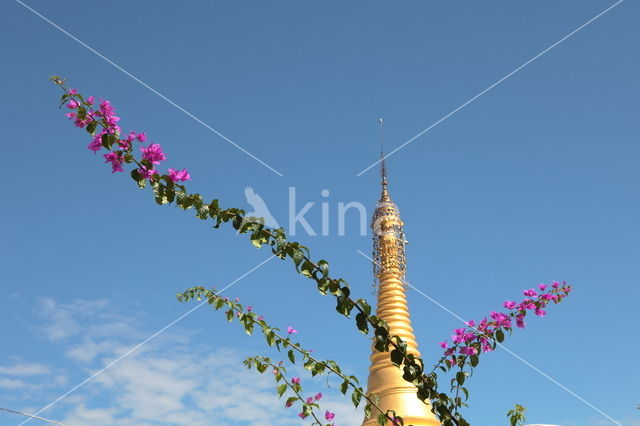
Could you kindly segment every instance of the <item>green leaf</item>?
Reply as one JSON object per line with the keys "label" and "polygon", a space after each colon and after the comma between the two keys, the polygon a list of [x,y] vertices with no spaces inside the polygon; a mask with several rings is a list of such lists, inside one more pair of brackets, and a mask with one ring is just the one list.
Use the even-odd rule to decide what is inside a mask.
{"label": "green leaf", "polygon": [[291,363],[295,364],[295,357],[294,352],[293,350],[289,350],[288,353],[288,357],[291,362]]}
{"label": "green leaf", "polygon": [[232,225],[234,229],[239,230],[243,222],[243,218],[241,216],[237,215],[238,216],[235,216],[232,222]]}
{"label": "green leaf", "polygon": [[314,267],[312,263],[308,261],[306,261],[302,264],[300,273],[305,276],[312,278],[313,276]]}
{"label": "green leaf", "polygon": [[295,248],[291,256],[297,269],[304,259],[304,255],[303,251]]}
{"label": "green leaf", "polygon": [[77,118],[80,120],[84,120],[86,117],[87,111],[85,107],[80,106],[77,110]]}
{"label": "green leaf", "polygon": [[464,387],[460,387],[460,389],[465,395],[465,400],[468,400],[469,396],[469,394],[468,389]]}
{"label": "green leaf", "polygon": [[464,372],[461,371],[456,374],[456,381],[457,381],[459,385],[463,385],[465,380],[466,376]]}
{"label": "green leaf", "polygon": [[368,403],[365,407],[364,411],[365,413],[365,420],[371,418],[371,416],[372,406]]}
{"label": "green leaf", "polygon": [[287,384],[285,383],[286,384],[282,384],[277,387],[277,393],[278,397],[282,397],[282,396],[285,392],[287,388]]}
{"label": "green leaf", "polygon": [[398,366],[402,364],[404,359],[403,355],[401,351],[397,349],[395,349],[391,351],[390,356],[391,360],[394,364]]}
{"label": "green leaf", "polygon": [[499,328],[496,332],[496,340],[501,343],[502,342],[504,341],[505,335],[504,337],[504,332]]}
{"label": "green leaf", "polygon": [[276,337],[275,334],[272,330],[268,329],[266,330],[265,331],[265,337],[269,346],[273,346],[275,337]]}
{"label": "green leaf", "polygon": [[203,205],[205,204],[198,206],[197,211],[196,217],[203,220],[207,219],[209,216],[209,209],[208,205]]}
{"label": "green leaf", "polygon": [[362,396],[362,388],[358,388],[358,390],[354,390],[354,391],[352,394],[351,399],[355,407],[359,407],[358,406],[360,403]]}
{"label": "green leaf", "polygon": [[328,262],[324,260],[320,260],[317,262],[318,268],[322,274],[325,278],[327,277],[329,273],[329,269]]}
{"label": "green leaf", "polygon": [[214,306],[216,310],[219,310],[223,305],[224,307],[224,300],[221,298],[216,298]]}
{"label": "green leaf", "polygon": [[470,358],[470,364],[473,366],[471,367],[476,367],[479,363],[479,359],[478,355],[472,355]]}
{"label": "green leaf", "polygon": [[293,404],[298,398],[296,397],[289,397],[286,402],[286,406],[289,406]]}
{"label": "green leaf", "polygon": [[416,379],[417,375],[417,373],[416,368],[412,365],[405,365],[404,370],[403,368],[404,373],[402,377],[405,381],[412,382]]}
{"label": "green leaf", "polygon": [[369,330],[367,319],[366,315],[361,312],[356,315],[356,320],[357,326],[360,331],[366,335],[368,334]]}
{"label": "green leaf", "polygon": [[138,169],[133,169],[130,174],[133,180],[136,181],[136,182],[140,189],[145,188],[146,184],[146,179],[143,178],[140,174]]}
{"label": "green leaf", "polygon": [[97,126],[97,122],[95,120],[93,121],[87,125],[86,130],[89,134],[93,135],[95,132]]}
{"label": "green leaf", "polygon": [[104,147],[109,150],[110,150],[112,146],[116,141],[116,136],[110,133],[106,133],[101,136],[101,142],[103,146]]}

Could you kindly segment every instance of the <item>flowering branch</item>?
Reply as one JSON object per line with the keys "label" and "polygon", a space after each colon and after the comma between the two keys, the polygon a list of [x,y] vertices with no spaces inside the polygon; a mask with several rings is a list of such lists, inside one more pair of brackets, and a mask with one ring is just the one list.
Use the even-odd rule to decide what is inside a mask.
{"label": "flowering branch", "polygon": [[[315,358],[311,355],[311,351],[302,348],[299,343],[293,343],[290,336],[298,332],[290,325],[287,330],[288,337],[281,335],[278,328],[269,326],[262,315],[257,315],[251,306],[244,307],[240,304],[238,299],[233,300],[217,295],[214,290],[210,290],[200,286],[196,286],[177,294],[177,299],[181,302],[187,302],[191,300],[205,300],[214,310],[220,310],[226,307],[226,318],[230,322],[237,318],[247,334],[252,336],[255,326],[260,327],[268,345],[275,348],[280,352],[288,348],[287,356],[290,363],[296,365],[296,353],[302,356],[302,362],[305,368],[311,372],[312,376],[324,374],[326,370],[338,376],[342,381],[340,388],[342,394],[346,394],[350,386],[353,390],[350,398],[356,407],[360,404],[360,400],[364,397],[370,412],[372,408],[385,415],[385,420],[395,420],[392,416],[387,414],[377,405],[372,396],[366,395],[356,376],[344,374],[338,364],[331,360],[322,361]],[[267,369],[260,367],[265,363],[270,364],[271,360],[263,357],[252,357],[244,361],[247,366],[255,365],[258,371],[262,373]],[[281,386],[277,390],[280,397],[286,388]],[[276,381],[279,382],[282,377],[274,372]],[[305,410],[310,409],[311,405],[303,410],[306,416],[310,414]],[[311,403],[301,398],[302,403],[310,404]],[[299,391],[301,387],[297,386],[294,391]],[[288,401],[286,406],[291,406]]]}
{"label": "flowering branch", "polygon": [[449,410],[458,415],[458,408],[466,405],[459,396],[461,390],[465,395],[465,400],[468,399],[468,391],[463,385],[467,377],[472,376],[474,368],[479,364],[479,354],[494,351],[497,345],[504,341],[506,331],[510,335],[513,331],[513,323],[519,328],[525,328],[526,324],[524,320],[528,312],[534,312],[537,316],[542,317],[546,314],[545,307],[552,302],[557,304],[570,294],[572,287],[564,282],[553,281],[551,285],[543,284],[538,285],[539,290],[531,289],[522,292],[526,298],[519,303],[512,301],[504,301],[503,306],[510,311],[506,313],[493,311],[489,314],[491,319],[486,317],[477,324],[472,320],[466,323],[467,327],[455,329],[451,338],[453,346],[449,348],[448,339],[438,344],[445,350],[443,355],[435,366],[433,372],[437,367],[444,372],[448,372],[455,367],[459,367],[459,370],[451,381],[451,392],[455,392],[455,399],[449,403]]}
{"label": "flowering branch", "polygon": [[[97,110],[93,107],[94,97],[83,98],[75,89],[66,89],[61,77],[51,77],[55,84],[62,86],[64,93],[60,101],[73,111],[66,115],[80,128],[84,128],[93,138],[88,148],[95,152],[106,148],[105,161],[111,164],[112,173],[124,171],[121,165],[133,163],[137,166],[131,172],[131,176],[141,189],[150,183],[157,204],[175,204],[185,210],[194,208],[197,218],[202,220],[213,219],[216,228],[229,221],[238,232],[249,234],[251,243],[256,247],[271,246],[272,253],[282,259],[291,258],[298,273],[315,281],[319,292],[323,295],[330,293],[336,298],[336,311],[349,318],[353,310],[357,311],[355,321],[359,330],[367,337],[373,328],[374,346],[380,352],[390,352],[390,360],[403,371],[403,378],[417,387],[417,398],[425,402],[430,401],[436,414],[444,426],[470,424],[457,412],[462,403],[458,396],[451,398],[445,393],[439,392],[435,368],[429,373],[425,374],[423,360],[407,352],[407,344],[398,336],[390,335],[387,323],[371,313],[371,307],[365,299],[354,300],[350,295],[350,290],[346,280],[329,277],[329,264],[326,260],[312,261],[307,247],[295,242],[287,241],[283,228],[273,229],[265,227],[263,218],[246,217],[244,210],[235,208],[221,209],[216,198],[207,204],[200,194],[188,193],[186,187],[179,183],[192,179],[187,170],[170,169],[163,175],[156,168],[166,157],[158,143],[140,147],[142,154],[140,160],[133,157],[133,141],[146,142],[146,134],[133,132],[122,138],[115,111],[108,101],[103,101]],[[462,353],[460,357],[465,364],[469,356],[471,366],[477,365],[477,354]],[[495,330],[495,340],[501,342],[504,337],[503,326]],[[467,373],[461,370],[455,377],[461,387]],[[461,349],[472,352],[483,348],[468,344]]]}
{"label": "flowering branch", "polygon": [[[312,409],[320,407],[317,403],[323,396],[320,392],[313,397],[303,398],[301,394],[302,388],[300,378],[294,376],[289,382],[286,378],[286,368],[283,367],[281,362],[276,365],[272,362],[270,358],[258,356],[245,359],[244,364],[250,369],[253,365],[262,374],[271,366],[276,382],[276,383],[283,382],[277,386],[276,391],[280,398],[289,389],[293,392],[295,396],[288,397],[285,404],[287,408],[292,407],[297,400],[302,404],[302,411],[297,415],[303,419],[312,416],[315,421],[312,425],[316,425],[323,426],[318,418]],[[325,419],[331,421],[336,415],[327,410],[325,414]],[[334,426],[333,424],[325,424],[324,426]]]}

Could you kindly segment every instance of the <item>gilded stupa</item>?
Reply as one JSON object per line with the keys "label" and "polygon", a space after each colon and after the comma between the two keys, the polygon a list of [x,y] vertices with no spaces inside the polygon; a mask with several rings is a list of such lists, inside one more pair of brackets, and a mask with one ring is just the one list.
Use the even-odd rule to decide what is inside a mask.
{"label": "gilded stupa", "polygon": [[[390,335],[399,335],[407,344],[408,352],[420,357],[411,322],[406,296],[405,273],[406,268],[405,247],[406,242],[403,231],[403,224],[397,207],[390,198],[387,187],[387,177],[384,156],[382,156],[381,166],[382,182],[382,192],[372,219],[374,274],[377,286],[377,308],[376,315],[387,322]],[[402,417],[405,425],[426,426],[441,425],[431,410],[431,406],[420,401],[416,395],[417,388],[403,379],[401,370],[391,363],[389,352],[380,352],[372,348],[367,389],[368,393],[376,395],[379,399],[378,405],[383,411],[394,410],[398,416]],[[373,411],[371,418],[363,421],[362,426],[377,425],[377,413]]]}

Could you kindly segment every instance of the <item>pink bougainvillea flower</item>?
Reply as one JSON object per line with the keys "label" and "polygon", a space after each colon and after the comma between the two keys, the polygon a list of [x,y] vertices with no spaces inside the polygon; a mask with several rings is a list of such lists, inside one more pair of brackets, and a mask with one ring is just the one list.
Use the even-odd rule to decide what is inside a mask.
{"label": "pink bougainvillea flower", "polygon": [[148,147],[141,146],[140,149],[143,154],[142,158],[149,161],[153,164],[158,164],[162,161],[166,160],[166,156],[162,151],[160,144],[155,144],[151,143]]}
{"label": "pink bougainvillea flower", "polygon": [[468,346],[460,348],[460,353],[468,355],[476,355],[478,352],[476,348],[472,346]]}
{"label": "pink bougainvillea flower", "polygon": [[262,316],[261,314],[258,318],[258,320],[262,321],[264,318],[263,314]]}
{"label": "pink bougainvillea flower", "polygon": [[69,89],[68,92],[68,94],[74,95],[78,93],[77,89],[71,88],[73,89]]}
{"label": "pink bougainvillea flower", "polygon": [[128,150],[131,146],[131,140],[128,138],[124,139],[119,139],[118,142],[120,149],[124,150]]}
{"label": "pink bougainvillea flower", "polygon": [[322,393],[319,393],[314,396],[314,400],[317,401],[321,399],[322,397]]}
{"label": "pink bougainvillea flower", "polygon": [[292,327],[293,326],[288,326],[287,331],[288,334],[292,334],[297,333],[299,332]]}
{"label": "pink bougainvillea flower", "polygon": [[252,306],[247,306],[247,311],[250,312],[254,309],[253,308]]}
{"label": "pink bougainvillea flower", "polygon": [[75,109],[79,107],[80,103],[77,101],[73,99],[66,104],[67,109],[68,108],[71,109]]}
{"label": "pink bougainvillea flower", "polygon": [[175,182],[184,181],[190,180],[191,179],[190,175],[187,170],[188,169],[184,169],[180,171],[170,168],[169,167],[168,171],[170,179]]}
{"label": "pink bougainvillea flower", "polygon": [[304,419],[308,416],[306,415],[302,412],[300,412],[299,414],[298,412],[298,417],[302,418],[303,419]]}
{"label": "pink bougainvillea flower", "polygon": [[292,383],[296,384],[300,384],[300,378],[298,377],[293,377],[291,380]]}
{"label": "pink bougainvillea flower", "polygon": [[335,413],[333,413],[327,410],[325,413],[325,419],[328,421],[332,421],[335,417]]}
{"label": "pink bougainvillea flower", "polygon": [[123,172],[123,170],[121,166],[122,162],[122,160],[118,155],[118,154],[114,152],[110,152],[106,154],[104,154],[105,162],[110,162],[112,166],[112,173],[119,172]]}
{"label": "pink bougainvillea flower", "polygon": [[290,407],[293,405],[293,401],[288,401],[285,403],[285,407],[289,408]]}
{"label": "pink bougainvillea flower", "polygon": [[534,297],[538,294],[537,293],[534,289],[528,289],[523,292],[524,295],[530,297]]}
{"label": "pink bougainvillea flower", "polygon": [[157,174],[157,172],[154,168],[148,169],[144,167],[142,167],[138,169],[138,172],[142,178],[149,179],[151,179],[154,174]]}
{"label": "pink bougainvillea flower", "polygon": [[516,302],[512,301],[505,301],[503,304],[504,307],[508,309],[514,309],[516,306]]}
{"label": "pink bougainvillea flower", "polygon": [[92,105],[93,105],[93,104],[95,100],[95,96],[89,96],[86,101],[87,104]]}
{"label": "pink bougainvillea flower", "polygon": [[542,291],[544,291],[548,286],[545,284],[542,283],[538,285],[538,288]]}
{"label": "pink bougainvillea flower", "polygon": [[99,108],[100,111],[103,115],[108,116],[106,115],[111,115],[115,112],[115,108],[111,105],[109,100],[103,100],[100,105]]}
{"label": "pink bougainvillea flower", "polygon": [[553,281],[552,283],[552,287],[554,288],[558,288],[560,284],[558,281]]}
{"label": "pink bougainvillea flower", "polygon": [[518,309],[521,310],[532,310],[536,308],[536,306],[534,302],[529,299],[525,299],[518,305]]}
{"label": "pink bougainvillea flower", "polygon": [[448,345],[447,341],[442,341],[444,342],[440,342],[439,345],[441,348],[445,349],[449,346]]}
{"label": "pink bougainvillea flower", "polygon": [[306,403],[309,404],[313,403],[314,401],[315,400],[311,397],[310,397],[306,399]]}
{"label": "pink bougainvillea flower", "polygon": [[87,147],[89,149],[95,152],[96,152],[102,148],[101,136],[103,135],[99,134],[96,134],[98,135],[93,136],[92,140]]}
{"label": "pink bougainvillea flower", "polygon": [[535,309],[535,314],[538,316],[542,317],[546,315],[546,311],[541,309]]}
{"label": "pink bougainvillea flower", "polygon": [[137,134],[137,140],[140,142],[145,142],[147,139],[146,133],[144,132]]}

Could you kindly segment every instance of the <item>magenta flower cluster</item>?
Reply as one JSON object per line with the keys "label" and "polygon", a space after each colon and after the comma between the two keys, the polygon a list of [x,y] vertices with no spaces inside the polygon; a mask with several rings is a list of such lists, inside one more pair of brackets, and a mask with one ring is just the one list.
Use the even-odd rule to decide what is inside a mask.
{"label": "magenta flower cluster", "polygon": [[[312,404],[320,400],[324,396],[320,392],[315,395],[316,396],[308,397],[305,401],[306,404]],[[332,421],[335,417],[335,413],[326,410],[324,416],[327,421]],[[301,381],[300,377],[291,377],[291,383],[295,385],[300,385]],[[294,401],[291,399],[284,404],[288,408],[293,406]],[[298,417],[304,419],[309,416],[303,412],[298,413]],[[274,373],[278,372],[274,369]],[[331,426],[335,426],[335,424],[331,424]]]}
{"label": "magenta flower cluster", "polygon": [[472,320],[465,323],[467,327],[455,329],[451,339],[453,346],[449,346],[448,339],[438,344],[443,349],[447,364],[450,368],[456,364],[456,354],[470,356],[476,355],[482,352],[493,351],[494,343],[497,339],[495,334],[504,330],[511,332],[514,325],[523,329],[526,325],[524,320],[528,312],[532,312],[536,315],[542,317],[547,313],[544,309],[550,302],[558,303],[571,292],[572,287],[565,282],[553,281],[551,285],[539,284],[537,289],[528,289],[523,291],[524,299],[518,303],[514,301],[506,301],[502,304],[509,312],[502,312],[492,311],[489,316],[484,318],[478,323]]}
{"label": "magenta flower cluster", "polygon": [[[147,141],[146,133],[131,132],[123,137],[121,127],[117,124],[121,118],[115,115],[116,110],[108,100],[104,100],[94,109],[95,97],[91,96],[84,101],[76,89],[69,89],[65,92],[70,98],[65,106],[73,111],[65,113],[69,119],[73,120],[76,126],[81,128],[94,127],[90,131],[93,135],[91,141],[87,147],[90,151],[97,152],[104,148],[110,151],[102,155],[107,163],[111,163],[112,173],[123,172],[122,164],[131,160],[125,160],[125,154],[131,154],[133,142],[143,143]],[[151,143],[147,146],[139,146],[142,155],[138,174],[144,179],[154,180],[159,178],[160,173],[156,170],[155,166],[166,160],[166,156],[162,150],[161,144]],[[180,170],[169,168],[167,176],[174,182],[180,182],[190,180],[190,175],[186,169]],[[107,148],[103,145],[103,135],[113,135],[116,140],[117,149]],[[98,125],[103,128],[99,131],[95,131]]]}

